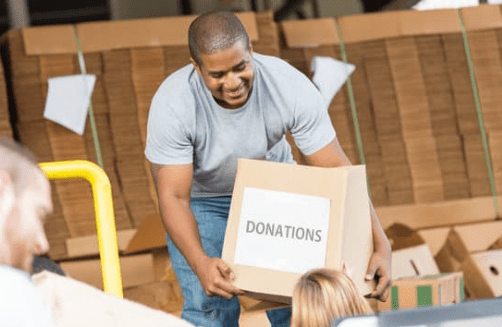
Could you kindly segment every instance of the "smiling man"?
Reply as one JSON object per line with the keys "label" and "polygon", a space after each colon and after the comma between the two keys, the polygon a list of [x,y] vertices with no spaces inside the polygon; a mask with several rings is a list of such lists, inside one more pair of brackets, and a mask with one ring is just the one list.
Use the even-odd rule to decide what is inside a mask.
{"label": "smiling man", "polygon": [[[162,219],[168,235],[168,246],[174,270],[182,288],[185,300],[182,317],[199,326],[238,326],[239,304],[234,295],[242,293],[232,285],[232,270],[220,259],[231,200],[238,158],[262,159],[294,164],[291,149],[284,136],[289,131],[310,165],[324,167],[332,167],[351,164],[339,144],[321,95],[306,76],[279,58],[253,53],[251,44],[243,25],[233,13],[220,12],[202,15],[191,23],[188,37],[192,63],[169,76],[161,85],[152,100],[149,116],[145,155],[152,165],[152,171],[156,184]],[[368,278],[380,277],[376,290],[368,296],[385,299],[390,285],[390,245],[372,208],[372,218],[375,252],[368,268]],[[289,326],[291,313],[288,308],[266,312],[273,326]]]}

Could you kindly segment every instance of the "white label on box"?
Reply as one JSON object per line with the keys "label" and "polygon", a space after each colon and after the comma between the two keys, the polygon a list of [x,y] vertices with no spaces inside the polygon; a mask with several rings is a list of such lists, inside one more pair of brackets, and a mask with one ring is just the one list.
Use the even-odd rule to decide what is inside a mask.
{"label": "white label on box", "polygon": [[244,190],[234,260],[235,264],[251,266],[268,269],[302,274],[311,268],[325,267],[326,251],[330,212],[330,199],[321,197],[247,187]]}

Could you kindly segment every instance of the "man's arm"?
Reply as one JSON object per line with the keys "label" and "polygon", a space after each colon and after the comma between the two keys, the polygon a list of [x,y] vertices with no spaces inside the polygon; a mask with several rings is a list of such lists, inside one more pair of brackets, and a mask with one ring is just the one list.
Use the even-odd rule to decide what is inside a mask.
{"label": "man's arm", "polygon": [[[367,296],[379,299],[383,301],[387,298],[389,289],[391,282],[391,247],[377,216],[375,209],[370,200],[370,213],[372,224],[372,230],[374,246],[374,253],[369,264],[366,279],[370,280],[374,278],[375,274],[379,276],[377,288],[372,293]],[[306,156],[307,163],[312,166],[325,167],[334,167],[351,165],[350,161],[343,151],[337,139],[335,139],[326,146],[313,154]]]}
{"label": "man's arm", "polygon": [[231,282],[233,274],[230,268],[219,258],[211,258],[206,255],[203,249],[196,220],[190,208],[190,197],[193,174],[192,164],[184,165],[160,165],[152,164],[152,174],[156,185],[161,215],[164,226],[172,241],[180,251],[198,278],[208,296],[217,295],[226,298],[231,298],[236,294],[240,294],[240,290],[234,287]]}

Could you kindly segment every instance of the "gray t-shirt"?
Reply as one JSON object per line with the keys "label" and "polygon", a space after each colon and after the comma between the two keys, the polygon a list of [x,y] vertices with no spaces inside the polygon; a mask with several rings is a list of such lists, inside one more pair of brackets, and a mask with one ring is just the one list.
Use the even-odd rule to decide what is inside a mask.
{"label": "gray t-shirt", "polygon": [[160,86],[152,100],[148,121],[145,155],[150,162],[162,165],[193,164],[194,170],[192,189],[192,197],[231,195],[234,183],[238,158],[263,159],[294,164],[290,147],[285,138],[285,134],[290,131],[298,147],[304,154],[309,155],[326,146],[336,135],[321,95],[306,76],[284,61],[278,58],[253,53],[254,77],[252,92],[248,100],[240,109],[225,109],[217,103],[192,65],[185,66],[168,77]]}

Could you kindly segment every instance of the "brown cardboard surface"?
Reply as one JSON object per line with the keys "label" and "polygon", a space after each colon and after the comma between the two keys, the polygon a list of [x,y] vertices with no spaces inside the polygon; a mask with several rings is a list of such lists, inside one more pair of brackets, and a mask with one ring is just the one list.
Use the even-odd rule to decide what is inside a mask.
{"label": "brown cardboard surface", "polygon": [[446,241],[449,232],[452,227],[441,227],[437,228],[421,229],[416,232],[423,238],[425,242],[429,247],[433,256],[435,256],[438,252],[443,246]]}
{"label": "brown cardboard surface", "polygon": [[[120,326],[124,327],[131,326],[158,326],[189,327],[193,325],[173,315],[160,310],[156,310],[152,308],[130,300],[122,299],[70,278],[44,271],[31,277],[51,312],[56,326],[86,326],[101,327]],[[168,291],[177,289],[163,287],[163,304],[179,303]],[[167,285],[155,285],[158,289]],[[165,295],[170,295],[172,299],[167,299]]]}
{"label": "brown cardboard surface", "polygon": [[436,10],[432,11],[393,11],[381,13],[348,16],[337,18],[341,29],[343,40],[346,43],[362,42],[371,40],[395,38],[402,36],[408,36],[438,34],[457,32],[461,32],[461,27],[458,18],[456,10]]}
{"label": "brown cardboard surface", "polygon": [[[155,214],[146,216],[137,229],[127,229],[117,231],[117,239],[119,251],[124,254],[128,254],[161,247],[167,247],[166,236],[159,214]],[[66,240],[68,258],[72,258],[99,254],[97,235],[96,234],[78,237],[73,237]]]}
{"label": "brown cardboard surface", "polygon": [[[444,226],[459,224],[494,220],[496,216],[492,197],[481,197],[476,198],[437,202],[439,203],[418,204],[382,207],[376,208],[376,210],[383,228],[386,228],[392,224],[398,222],[405,224],[414,229]],[[499,204],[502,199],[499,197]]]}
{"label": "brown cardboard surface", "polygon": [[319,19],[315,19],[291,21],[285,21],[280,23],[283,32],[286,40],[287,46],[291,48],[316,47],[327,45],[339,44],[337,29],[333,18],[321,18]]}
{"label": "brown cardboard surface", "polygon": [[[83,52],[96,52],[117,49],[141,47],[150,47],[184,45],[188,45],[187,34],[189,25],[197,16],[166,17],[160,18],[123,20],[114,21],[81,23],[76,25]],[[77,51],[73,24],[50,27],[35,27],[22,30],[27,55],[33,55],[67,53],[76,53]],[[255,15],[251,12],[235,13],[242,22],[248,33],[251,41],[255,41],[259,38]]]}
{"label": "brown cardboard surface", "polygon": [[[99,248],[97,235],[91,235],[78,237],[74,237],[66,239],[66,245],[68,258],[83,257],[81,256],[99,255]],[[117,236],[117,242],[119,251],[126,249],[131,240],[138,230],[135,229],[128,229],[124,230],[120,230],[116,232]]]}
{"label": "brown cardboard surface", "polygon": [[470,255],[466,259],[462,264],[462,269],[465,276],[465,286],[470,295],[473,299],[497,297],[502,295],[502,274],[500,273],[502,270],[502,250],[490,250],[492,251],[481,252]]}
{"label": "brown cardboard surface", "polygon": [[392,278],[395,280],[405,277],[432,275],[438,274],[439,270],[435,261],[427,244],[416,246],[398,250],[392,252]]}
{"label": "brown cardboard surface", "polygon": [[[140,254],[129,256],[120,256],[120,263],[123,288],[135,286],[155,281],[154,257],[150,252],[146,254]],[[87,260],[69,261],[60,262],[59,264],[64,271],[71,277],[101,289],[103,289],[101,266],[100,259],[91,259]]]}
{"label": "brown cardboard surface", "polygon": [[397,223],[392,225],[385,229],[385,233],[388,238],[391,245],[393,251],[420,245],[425,243],[424,239],[419,235],[417,231],[410,229],[407,225]]}
{"label": "brown cardboard surface", "polygon": [[[234,265],[235,249],[239,224],[240,211],[242,204],[244,187],[250,187],[324,197],[331,199],[330,225],[328,231],[328,237],[326,261],[325,267],[336,269],[341,269],[343,261],[353,269],[355,283],[363,294],[369,292],[371,286],[363,281],[369,258],[372,252],[371,229],[371,222],[369,218],[369,208],[364,204],[367,200],[366,181],[363,166],[358,166],[334,168],[325,168],[291,165],[254,160],[239,159],[237,173],[230,211],[222,257],[232,268],[236,275],[235,285],[243,290],[253,292],[254,297],[288,303],[292,294],[294,285],[301,274],[240,265]],[[341,185],[335,189],[329,185]],[[353,235],[358,235],[357,242]]]}
{"label": "brown cardboard surface", "polygon": [[478,5],[480,6],[468,7],[461,9],[466,30],[470,31],[502,28],[502,16],[499,5]]}
{"label": "brown cardboard surface", "polygon": [[56,25],[54,26],[48,26],[24,28],[21,31],[23,39],[25,53],[29,55],[40,54],[45,54],[49,53],[54,54],[77,53],[77,47],[75,39],[74,25]]}

